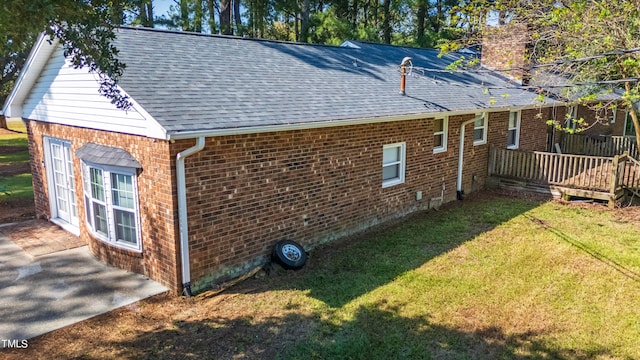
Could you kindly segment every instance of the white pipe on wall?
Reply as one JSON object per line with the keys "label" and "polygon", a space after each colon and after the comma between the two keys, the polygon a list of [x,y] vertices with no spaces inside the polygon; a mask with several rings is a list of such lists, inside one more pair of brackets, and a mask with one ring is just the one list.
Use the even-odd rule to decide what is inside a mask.
{"label": "white pipe on wall", "polygon": [[189,251],[187,205],[186,190],[185,167],[185,158],[194,154],[202,150],[205,145],[205,137],[198,137],[195,145],[177,154],[176,159],[176,165],[178,208],[180,243],[181,261],[182,271],[183,293],[187,296],[191,296],[190,259]]}
{"label": "white pipe on wall", "polygon": [[[480,114],[470,120],[463,122],[460,129],[459,159],[458,161],[457,184],[457,199],[462,201],[463,197],[462,181],[463,175],[464,151],[465,128],[468,124],[473,123],[477,120],[485,116],[485,114]],[[485,131],[489,131],[486,128]]]}

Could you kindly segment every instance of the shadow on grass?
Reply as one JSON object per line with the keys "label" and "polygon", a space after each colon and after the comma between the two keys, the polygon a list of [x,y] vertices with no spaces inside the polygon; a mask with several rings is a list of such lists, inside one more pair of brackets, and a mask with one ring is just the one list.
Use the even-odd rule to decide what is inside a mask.
{"label": "shadow on grass", "polygon": [[632,280],[640,283],[640,273],[631,268],[620,263],[608,256],[600,252],[579,240],[572,237],[560,230],[551,226],[551,225],[544,221],[532,216],[525,215],[525,217],[569,244],[575,247],[599,261],[617,271],[624,276]]}
{"label": "shadow on grass", "polygon": [[377,359],[589,359],[595,356],[606,356],[610,353],[605,349],[591,350],[587,353],[578,353],[572,350],[551,348],[541,338],[545,333],[528,332],[519,334],[506,334],[501,329],[492,327],[467,332],[431,323],[428,318],[409,318],[398,316],[396,308],[381,303],[357,309],[353,320],[340,323],[320,319],[316,316],[293,313],[257,322],[244,318],[227,319],[221,318],[205,321],[175,321],[171,328],[139,334],[132,334],[132,340],[105,344],[121,358],[158,359],[200,358],[207,359]]}
{"label": "shadow on grass", "polygon": [[339,307],[366,293],[390,282],[403,273],[417,268],[434,258],[449,251],[474,238],[478,235],[540,205],[542,200],[515,199],[504,197],[483,197],[462,203],[454,203],[439,211],[422,212],[398,224],[385,228],[380,227],[354,238],[335,242],[311,252],[309,262],[306,267],[297,272],[289,272],[285,275],[271,277],[282,278],[286,277],[286,281],[275,282],[271,288],[309,290],[309,295],[335,308]]}

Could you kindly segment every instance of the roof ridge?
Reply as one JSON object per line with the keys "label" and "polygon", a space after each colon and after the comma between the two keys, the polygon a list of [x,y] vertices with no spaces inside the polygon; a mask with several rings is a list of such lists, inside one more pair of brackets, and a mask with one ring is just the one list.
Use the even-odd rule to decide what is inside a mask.
{"label": "roof ridge", "polygon": [[137,26],[121,25],[116,29],[122,30],[129,30],[151,32],[172,34],[179,35],[185,35],[205,37],[225,39],[272,43],[301,46],[323,47],[339,49],[346,49],[338,45],[319,44],[288,41],[269,39],[259,38],[255,38],[243,36],[216,34],[211,34],[187,31],[175,30]]}
{"label": "roof ridge", "polygon": [[413,50],[434,51],[439,52],[439,50],[435,48],[425,47],[410,46],[404,45],[399,45],[380,43],[371,41],[357,40],[345,40],[348,41],[369,45],[376,46],[382,46],[396,48],[409,49]]}

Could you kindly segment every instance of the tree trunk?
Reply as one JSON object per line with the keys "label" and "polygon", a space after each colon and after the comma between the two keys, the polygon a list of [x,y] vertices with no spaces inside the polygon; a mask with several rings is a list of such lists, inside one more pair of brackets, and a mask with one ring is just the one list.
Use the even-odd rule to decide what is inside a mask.
{"label": "tree trunk", "polygon": [[203,0],[194,0],[195,11],[194,12],[194,31],[200,33],[202,32],[202,24],[204,19],[203,4]]}
{"label": "tree trunk", "polygon": [[370,5],[371,3],[371,19],[373,20],[372,25],[377,29],[379,23],[378,14],[379,1],[377,0],[371,0]]}
{"label": "tree trunk", "polygon": [[124,22],[124,8],[122,2],[118,0],[114,0],[112,4],[110,11],[110,17],[112,22],[115,26],[119,26],[123,24]]}
{"label": "tree trunk", "polygon": [[304,42],[304,43],[308,42],[309,32],[309,24],[310,4],[310,0],[304,0],[304,3],[301,16],[300,33],[300,37],[299,41]]}
{"label": "tree trunk", "polygon": [[425,29],[426,7],[427,7],[426,0],[418,0],[416,19],[416,38],[418,45],[423,46],[423,42],[425,33]]}
{"label": "tree trunk", "polygon": [[146,25],[148,21],[147,16],[147,6],[146,2],[142,1],[139,4],[138,11],[139,9],[139,20],[141,25],[146,27],[148,25]]}
{"label": "tree trunk", "polygon": [[208,8],[209,17],[208,22],[211,34],[217,34],[218,30],[215,18],[215,5],[214,1],[217,1],[215,0],[206,0],[207,10]]}
{"label": "tree trunk", "polygon": [[443,5],[442,0],[438,0],[436,3],[436,13],[435,20],[433,28],[434,33],[439,33],[441,29],[441,26],[444,20],[445,15],[443,9]]}
{"label": "tree trunk", "polygon": [[0,115],[0,128],[7,129],[8,129],[8,127],[6,119],[3,115]]}
{"label": "tree trunk", "polygon": [[357,27],[358,13],[358,0],[352,0],[351,20],[353,28],[355,29]]}
{"label": "tree trunk", "polygon": [[180,27],[181,27],[183,31],[191,31],[193,30],[190,25],[189,18],[189,0],[180,0]]}
{"label": "tree trunk", "polygon": [[391,44],[391,22],[390,15],[391,17],[390,10],[391,0],[383,0],[383,22],[382,26],[383,36],[383,40],[385,44]]}
{"label": "tree trunk", "polygon": [[[631,117],[634,127],[636,138],[636,143],[638,147],[639,150],[640,148],[640,123],[637,112],[636,108],[632,102],[629,107],[629,113]],[[626,93],[631,94],[631,85],[628,81],[624,83]]]}
{"label": "tree trunk", "polygon": [[232,7],[231,0],[220,0],[220,25],[221,33],[225,35],[232,35],[233,31],[231,23],[232,11]]}
{"label": "tree trunk", "polygon": [[153,27],[154,20],[153,17],[153,7],[152,0],[141,0],[138,7],[139,13],[139,17],[140,25],[147,27]]}
{"label": "tree trunk", "polygon": [[154,23],[153,4],[153,0],[148,0],[147,7],[147,25],[145,25],[152,28],[154,27]]}
{"label": "tree trunk", "polygon": [[242,26],[242,22],[240,10],[241,0],[234,0],[233,5],[234,18],[236,27],[236,35],[240,36],[244,35],[244,31]]}

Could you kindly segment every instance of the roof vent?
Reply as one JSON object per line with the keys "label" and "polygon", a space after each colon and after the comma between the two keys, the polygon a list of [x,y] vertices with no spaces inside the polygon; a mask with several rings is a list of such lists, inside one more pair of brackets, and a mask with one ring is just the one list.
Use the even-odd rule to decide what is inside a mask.
{"label": "roof vent", "polygon": [[399,93],[402,95],[406,95],[405,89],[406,87],[406,70],[407,66],[412,67],[412,58],[410,57],[404,57],[400,65],[401,71],[401,78],[400,89]]}

